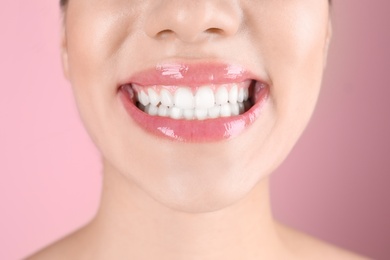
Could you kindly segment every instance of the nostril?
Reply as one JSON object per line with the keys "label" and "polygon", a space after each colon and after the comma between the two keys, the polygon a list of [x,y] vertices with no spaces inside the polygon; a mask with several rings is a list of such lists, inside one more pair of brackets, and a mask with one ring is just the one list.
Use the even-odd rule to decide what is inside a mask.
{"label": "nostril", "polygon": [[166,30],[163,30],[157,33],[156,36],[157,38],[161,39],[165,39],[170,37],[176,33],[174,31],[169,29],[164,29]]}
{"label": "nostril", "polygon": [[211,34],[221,35],[225,34],[224,30],[223,30],[219,28],[210,28],[208,29],[204,32]]}

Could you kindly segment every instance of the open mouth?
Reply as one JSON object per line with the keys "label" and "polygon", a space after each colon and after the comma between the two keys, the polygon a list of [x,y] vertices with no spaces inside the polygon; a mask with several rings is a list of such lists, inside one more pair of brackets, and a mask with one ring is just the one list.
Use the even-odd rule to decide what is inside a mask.
{"label": "open mouth", "polygon": [[260,115],[269,93],[269,88],[267,84],[259,80],[255,80],[255,76],[239,65],[221,63],[208,62],[204,63],[165,63],[137,73],[126,79],[119,86],[119,96],[124,107],[133,122],[148,133],[158,137],[162,137],[170,140],[182,142],[212,142],[225,140],[238,136],[253,124]]}
{"label": "open mouth", "polygon": [[151,116],[167,117],[172,119],[199,120],[214,119],[222,117],[226,117],[237,116],[243,114],[251,108],[255,102],[255,95],[256,81],[252,80],[248,80],[238,83],[214,84],[203,85],[196,87],[155,85],[146,87],[140,86],[136,84],[129,84],[121,86],[128,94],[130,98],[137,108]]}

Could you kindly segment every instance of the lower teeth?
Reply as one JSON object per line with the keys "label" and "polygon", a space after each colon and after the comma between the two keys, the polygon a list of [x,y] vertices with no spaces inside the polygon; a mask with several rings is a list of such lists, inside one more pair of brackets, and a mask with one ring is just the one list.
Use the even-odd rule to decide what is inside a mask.
{"label": "lower teeth", "polygon": [[150,104],[145,107],[141,103],[137,102],[137,107],[141,110],[150,115],[153,116],[169,117],[175,119],[198,120],[212,119],[214,118],[236,116],[242,114],[250,109],[252,105],[251,101],[247,100],[247,101],[235,103],[228,103],[221,105],[215,105],[214,107],[206,109],[202,108],[187,109],[183,109],[175,106],[171,107],[167,107],[159,103],[157,106]]}

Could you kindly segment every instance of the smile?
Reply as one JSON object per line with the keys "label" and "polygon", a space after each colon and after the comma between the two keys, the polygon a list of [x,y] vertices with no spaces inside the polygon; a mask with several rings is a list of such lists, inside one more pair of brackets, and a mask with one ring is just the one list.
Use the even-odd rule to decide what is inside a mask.
{"label": "smile", "polygon": [[220,64],[199,64],[195,65],[171,64],[165,64],[133,76],[128,83],[120,85],[119,92],[122,102],[131,118],[142,128],[152,134],[172,140],[186,142],[205,142],[218,141],[232,138],[238,135],[253,123],[260,114],[260,110],[268,95],[268,88],[266,84],[249,77],[249,73],[239,66]]}
{"label": "smile", "polygon": [[252,92],[252,88],[250,89],[252,81],[244,81],[246,82],[217,85],[204,85],[196,88],[164,86],[157,86],[141,87],[137,85],[127,85],[126,88],[130,95],[135,95],[137,107],[152,116],[156,116],[169,117],[174,119],[201,120],[223,117],[236,116],[242,114],[252,106],[252,102],[249,99],[249,92]]}

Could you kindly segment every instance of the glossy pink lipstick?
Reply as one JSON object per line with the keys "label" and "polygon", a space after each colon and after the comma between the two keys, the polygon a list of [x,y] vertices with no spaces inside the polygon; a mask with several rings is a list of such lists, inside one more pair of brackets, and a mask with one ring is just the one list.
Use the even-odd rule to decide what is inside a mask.
{"label": "glossy pink lipstick", "polygon": [[[131,118],[143,129],[149,133],[159,137],[167,138],[171,140],[183,142],[212,142],[225,140],[238,136],[243,132],[260,116],[262,107],[267,99],[269,91],[268,85],[240,66],[236,65],[219,63],[200,63],[192,64],[174,63],[172,64],[164,64],[158,65],[154,68],[138,73],[120,83],[119,92],[120,99]],[[250,102],[246,102],[245,110],[240,110],[241,113],[223,114],[221,109],[221,116],[216,116],[216,118],[206,118],[202,120],[197,119],[195,115],[192,119],[180,117],[174,118],[144,112],[145,109],[140,102],[146,105],[144,101],[136,97],[136,91],[141,92],[151,89],[153,93],[163,90],[167,92],[173,92],[180,88],[185,88],[187,92],[196,92],[200,89],[215,90],[221,86],[229,86],[228,83],[235,87],[245,86],[248,93]],[[159,100],[154,103],[156,110],[158,106],[163,106]],[[225,105],[214,104],[216,109]],[[204,103],[204,101],[198,99],[199,103]],[[196,110],[198,116],[198,110]]]}

